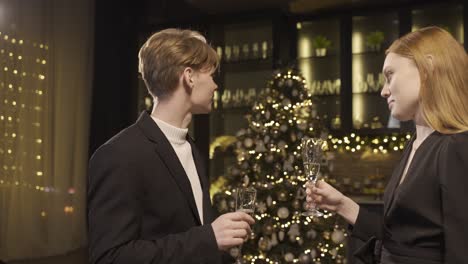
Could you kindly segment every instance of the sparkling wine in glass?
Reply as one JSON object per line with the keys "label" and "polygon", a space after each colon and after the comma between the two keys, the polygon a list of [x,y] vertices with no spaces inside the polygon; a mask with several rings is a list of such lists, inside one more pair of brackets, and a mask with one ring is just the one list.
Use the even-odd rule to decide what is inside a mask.
{"label": "sparkling wine in glass", "polygon": [[[248,214],[254,218],[254,214],[256,205],[256,198],[257,192],[255,188],[251,187],[246,187],[248,188],[239,188],[237,189],[236,198],[236,211],[240,211]],[[238,245],[238,252],[239,252],[236,259],[235,264],[243,264],[242,248],[241,244],[239,247]]]}
{"label": "sparkling wine in glass", "polygon": [[[307,177],[308,181],[315,185],[319,175],[320,169],[321,160],[323,156],[323,148],[326,143],[323,139],[317,138],[303,138],[301,143],[302,149],[302,156],[304,168],[305,176]],[[324,214],[317,210],[316,205],[313,203],[311,207],[306,211],[301,214],[305,216],[320,217]]]}

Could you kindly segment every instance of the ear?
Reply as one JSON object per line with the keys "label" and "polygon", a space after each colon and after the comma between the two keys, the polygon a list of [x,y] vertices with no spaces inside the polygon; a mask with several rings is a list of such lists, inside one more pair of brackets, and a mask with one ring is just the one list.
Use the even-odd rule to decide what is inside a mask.
{"label": "ear", "polygon": [[427,56],[426,54],[426,59],[428,63],[430,72],[432,74],[434,70],[434,66],[433,62],[434,58],[432,54],[428,54]]}
{"label": "ear", "polygon": [[182,75],[183,83],[184,83],[186,87],[193,88],[194,86],[193,78],[194,74],[194,70],[190,67],[186,67],[183,72]]}

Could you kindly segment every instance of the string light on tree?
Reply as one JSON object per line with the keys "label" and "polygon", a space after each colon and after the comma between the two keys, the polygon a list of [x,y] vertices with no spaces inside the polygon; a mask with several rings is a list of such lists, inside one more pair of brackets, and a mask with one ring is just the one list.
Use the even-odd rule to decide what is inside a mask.
{"label": "string light on tree", "polygon": [[[226,212],[234,209],[232,194],[238,185],[251,185],[257,189],[258,210],[256,216],[257,222],[253,228],[254,236],[243,247],[243,253],[249,263],[310,263],[319,261],[323,263],[342,263],[344,259],[344,246],[331,240],[331,236],[316,236],[313,240],[310,236],[314,234],[331,233],[338,229],[345,233],[344,229],[337,227],[338,218],[327,211],[322,219],[303,218],[298,214],[305,209],[305,191],[302,187],[306,181],[302,167],[300,142],[302,137],[327,137],[327,132],[317,114],[315,98],[311,97],[305,88],[305,81],[294,69],[287,69],[275,74],[265,91],[261,93],[251,112],[247,115],[248,127],[239,131],[236,135],[235,151],[237,155],[237,164],[229,170],[229,174],[224,177],[228,181],[224,189],[213,196],[214,203],[220,212]],[[332,180],[328,167],[328,159],[324,158],[321,168],[323,178]]]}

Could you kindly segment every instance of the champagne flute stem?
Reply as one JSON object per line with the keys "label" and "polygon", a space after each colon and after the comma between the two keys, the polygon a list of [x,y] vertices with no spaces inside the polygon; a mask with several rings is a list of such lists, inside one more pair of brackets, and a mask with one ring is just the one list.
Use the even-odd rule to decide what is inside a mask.
{"label": "champagne flute stem", "polygon": [[242,244],[238,246],[239,252],[236,259],[236,264],[242,264],[243,262],[242,248]]}

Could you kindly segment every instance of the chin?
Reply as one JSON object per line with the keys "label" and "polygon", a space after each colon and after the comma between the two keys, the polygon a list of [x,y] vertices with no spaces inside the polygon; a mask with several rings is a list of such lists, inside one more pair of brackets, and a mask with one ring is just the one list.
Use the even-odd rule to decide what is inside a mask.
{"label": "chin", "polygon": [[399,121],[403,122],[412,120],[412,117],[402,113],[392,112],[391,114],[393,118],[397,119]]}
{"label": "chin", "polygon": [[197,107],[196,109],[192,109],[191,113],[194,114],[208,114],[210,113],[212,109],[211,108],[211,104],[210,106],[204,107]]}

